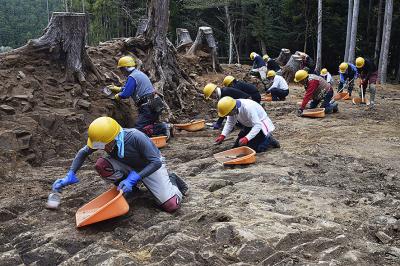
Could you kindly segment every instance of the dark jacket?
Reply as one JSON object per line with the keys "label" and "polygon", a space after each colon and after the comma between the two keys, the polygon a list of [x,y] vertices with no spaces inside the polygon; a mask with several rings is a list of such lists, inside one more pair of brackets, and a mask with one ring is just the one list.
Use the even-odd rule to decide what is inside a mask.
{"label": "dark jacket", "polygon": [[266,65],[263,59],[260,55],[256,55],[258,56],[255,56],[253,64],[253,69],[257,69],[260,68],[264,66],[266,66]]}
{"label": "dark jacket", "polygon": [[273,59],[270,58],[267,62],[267,66],[268,70],[272,70],[276,72],[278,72],[281,68],[277,62]]}
{"label": "dark jacket", "polygon": [[248,94],[238,89],[231,87],[223,87],[225,88],[221,88],[221,98],[227,96],[229,96],[233,98],[234,99],[248,99],[252,97]]}
{"label": "dark jacket", "polygon": [[261,102],[261,96],[257,88],[252,84],[247,83],[242,81],[234,80],[232,84],[233,84],[233,88],[234,88],[238,89],[247,94],[251,96],[251,99],[259,103]]}
{"label": "dark jacket", "polygon": [[373,61],[367,58],[365,58],[365,63],[363,67],[361,68],[357,68],[360,75],[363,79],[368,79],[370,75],[377,71],[377,68]]}

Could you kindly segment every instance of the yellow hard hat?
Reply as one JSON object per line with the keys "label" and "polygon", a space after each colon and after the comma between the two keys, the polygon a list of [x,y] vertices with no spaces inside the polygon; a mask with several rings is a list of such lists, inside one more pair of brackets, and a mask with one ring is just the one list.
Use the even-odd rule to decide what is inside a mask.
{"label": "yellow hard hat", "polygon": [[320,71],[320,75],[325,76],[327,75],[328,71],[326,68],[324,68]]}
{"label": "yellow hard hat", "polygon": [[133,57],[129,56],[123,56],[125,57],[121,57],[118,62],[118,68],[125,67],[135,67],[136,65],[136,63]]}
{"label": "yellow hard hat", "polygon": [[212,83],[208,83],[204,88],[203,91],[205,99],[209,99],[210,97],[217,87],[218,86]]}
{"label": "yellow hard hat", "polygon": [[253,58],[255,58],[257,54],[255,52],[251,52],[250,55],[250,59],[253,60],[255,59]]}
{"label": "yellow hard hat", "polygon": [[365,63],[365,59],[362,57],[358,57],[356,60],[356,66],[357,68],[361,68],[363,67]]}
{"label": "yellow hard hat", "polygon": [[118,135],[122,128],[117,121],[110,117],[99,117],[93,121],[90,125],[88,129],[88,134],[87,147],[94,149],[104,149],[104,146],[112,141]]}
{"label": "yellow hard hat", "polygon": [[263,57],[264,62],[265,61],[268,61],[269,59],[269,57],[266,53]]}
{"label": "yellow hard hat", "polygon": [[276,72],[274,70],[270,70],[271,71],[268,71],[267,75],[268,79],[270,77],[275,77],[276,76]]}
{"label": "yellow hard hat", "polygon": [[342,62],[339,66],[339,72],[343,74],[347,71],[348,67],[348,63],[343,62],[343,64]]}
{"label": "yellow hard hat", "polygon": [[224,117],[228,115],[234,108],[236,105],[236,100],[231,97],[227,96],[224,97],[218,101],[217,108],[218,114],[220,117]]}
{"label": "yellow hard hat", "polygon": [[223,81],[223,85],[227,87],[231,85],[231,84],[235,78],[232,76],[226,76]]}
{"label": "yellow hard hat", "polygon": [[294,82],[295,80],[295,82],[299,82],[303,80],[308,77],[308,72],[304,70],[298,70],[295,74]]}

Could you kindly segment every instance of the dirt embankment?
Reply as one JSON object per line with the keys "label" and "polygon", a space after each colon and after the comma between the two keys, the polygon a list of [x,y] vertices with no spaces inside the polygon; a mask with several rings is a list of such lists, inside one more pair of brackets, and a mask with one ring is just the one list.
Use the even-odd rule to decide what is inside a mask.
{"label": "dirt embankment", "polygon": [[[281,143],[282,148],[257,155],[257,163],[246,167],[224,168],[213,159],[212,154],[230,148],[234,139],[229,137],[221,146],[213,146],[213,140],[219,133],[209,129],[195,133],[179,132],[162,152],[167,159],[169,168],[185,178],[191,186],[191,192],[178,212],[172,215],[160,211],[147,191],[143,190],[128,198],[131,210],[127,215],[77,230],[75,226],[75,212],[82,205],[107,189],[108,185],[97,176],[92,165],[98,154],[94,154],[77,174],[82,182],[65,190],[60,211],[50,211],[43,208],[52,182],[66,173],[74,153],[84,144],[86,127],[94,117],[103,114],[126,116],[116,104],[102,96],[98,88],[81,88],[77,85],[59,83],[62,75],[51,63],[42,62],[34,67],[25,66],[0,69],[3,83],[0,87],[2,106],[0,125],[0,145],[16,149],[1,149],[5,159],[15,157],[14,163],[7,171],[2,167],[0,199],[0,264],[63,265],[230,265],[374,265],[398,265],[400,258],[400,179],[399,86],[387,86],[379,91],[376,110],[354,106],[349,102],[339,102],[339,113],[316,120],[295,117],[295,111],[303,89],[292,85],[288,101],[267,103],[265,108],[277,127],[275,136]],[[200,94],[203,85],[210,81],[221,83],[224,75],[232,73],[241,79],[249,69],[245,67],[224,67],[225,74],[213,74],[190,68],[188,72],[194,78]],[[101,63],[101,71],[111,74],[118,54],[106,45],[89,52],[97,64]],[[215,112],[210,104],[207,110],[201,110],[198,115],[209,119]],[[38,166],[21,165],[22,160]]]}

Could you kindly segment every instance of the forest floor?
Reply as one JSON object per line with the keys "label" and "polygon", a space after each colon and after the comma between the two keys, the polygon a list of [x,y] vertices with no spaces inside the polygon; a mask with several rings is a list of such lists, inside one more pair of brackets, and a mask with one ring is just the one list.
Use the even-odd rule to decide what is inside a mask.
{"label": "forest floor", "polygon": [[[245,265],[398,265],[400,260],[400,109],[399,86],[386,86],[378,91],[376,108],[372,111],[365,106],[355,106],[349,101],[339,103],[339,113],[320,119],[298,118],[295,113],[304,90],[291,84],[288,100],[284,102],[267,102],[264,107],[276,126],[275,137],[281,142],[281,148],[258,154],[256,164],[228,169],[215,161],[212,154],[231,148],[237,130],[220,147],[212,144],[219,132],[209,129],[192,133],[181,131],[161,150],[170,169],[186,179],[190,187],[190,195],[184,199],[181,209],[172,215],[159,210],[150,194],[143,189],[127,199],[130,204],[129,214],[79,229],[75,228],[75,213],[79,207],[108,189],[109,185],[97,176],[93,164],[99,154],[93,155],[78,173],[81,182],[62,192],[62,202],[59,210],[53,211],[44,208],[52,182],[65,174],[78,147],[85,144],[84,130],[87,125],[87,117],[81,117],[86,111],[73,111],[64,107],[50,109],[56,118],[46,118],[47,113],[31,114],[27,111],[18,111],[22,106],[13,105],[18,113],[1,116],[0,130],[1,146],[7,146],[4,142],[8,126],[16,133],[18,143],[23,142],[29,134],[33,134],[30,145],[36,145],[36,157],[23,152],[19,156],[29,162],[29,158],[35,161],[36,167],[17,161],[8,171],[2,170],[0,184],[0,265],[78,265],[226,265],[230,264]],[[209,81],[222,81],[225,74],[245,72],[247,67],[226,67],[224,74],[204,74],[195,77],[199,90]],[[53,137],[67,131],[69,126],[74,126],[74,134],[68,134],[71,144],[59,144],[60,140]],[[29,133],[29,125],[42,128],[49,127],[48,139],[39,128]],[[24,126],[24,130],[9,125],[13,121]],[[210,121],[209,111],[198,113]],[[33,137],[38,131],[42,134],[39,141]],[[60,119],[66,123],[56,123]]]}

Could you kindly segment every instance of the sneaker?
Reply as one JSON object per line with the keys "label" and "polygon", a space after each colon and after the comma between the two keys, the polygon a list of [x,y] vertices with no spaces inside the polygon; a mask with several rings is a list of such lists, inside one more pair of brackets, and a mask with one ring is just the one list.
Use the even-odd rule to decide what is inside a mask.
{"label": "sneaker", "polygon": [[170,173],[169,176],[171,180],[171,181],[175,182],[178,188],[184,196],[187,196],[189,191],[189,188],[187,184],[184,180],[174,173]]}

